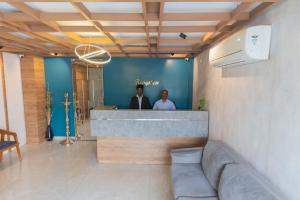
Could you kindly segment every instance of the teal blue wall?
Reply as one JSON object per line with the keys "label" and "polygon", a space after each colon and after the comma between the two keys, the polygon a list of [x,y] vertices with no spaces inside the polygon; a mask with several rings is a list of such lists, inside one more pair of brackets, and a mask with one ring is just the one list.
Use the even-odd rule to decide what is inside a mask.
{"label": "teal blue wall", "polygon": [[116,105],[120,108],[128,108],[130,99],[135,93],[135,79],[150,80],[156,80],[161,83],[157,86],[149,86],[144,88],[145,95],[149,97],[152,105],[159,97],[161,89],[167,89],[169,92],[169,99],[175,102],[178,109],[192,109],[192,96],[193,74],[193,61],[192,59],[188,62],[183,59],[146,58],[113,58],[111,62],[105,65],[104,70],[104,101],[105,105]]}
{"label": "teal blue wall", "polygon": [[[72,73],[72,69],[71,58],[45,58],[45,75],[46,83],[50,89],[52,93],[52,101],[53,99],[52,106],[53,112],[51,124],[51,127],[55,136],[65,136],[65,109],[63,104],[64,100],[64,93],[68,91],[69,97],[69,101],[73,102],[73,96]],[[74,108],[72,103],[69,111],[70,129],[71,135],[74,135]]]}

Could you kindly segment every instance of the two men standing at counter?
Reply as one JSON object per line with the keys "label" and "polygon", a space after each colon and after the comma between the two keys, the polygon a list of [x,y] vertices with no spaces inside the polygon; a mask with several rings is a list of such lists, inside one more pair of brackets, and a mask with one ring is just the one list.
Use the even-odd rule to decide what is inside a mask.
{"label": "two men standing at counter", "polygon": [[[144,89],[143,85],[137,85],[136,88],[136,92],[137,94],[131,98],[130,105],[130,109],[151,109],[151,105],[149,100],[148,97],[144,96],[143,93],[143,89]],[[153,110],[176,110],[175,104],[171,101],[168,98],[168,91],[166,90],[162,90],[161,95],[161,99],[155,102],[154,107],[153,105]]]}

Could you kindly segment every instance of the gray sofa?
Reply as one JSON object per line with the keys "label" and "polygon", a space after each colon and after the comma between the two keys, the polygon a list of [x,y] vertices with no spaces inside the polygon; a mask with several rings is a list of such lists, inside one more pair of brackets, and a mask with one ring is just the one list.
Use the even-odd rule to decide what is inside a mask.
{"label": "gray sofa", "polygon": [[175,149],[171,151],[172,163],[172,178],[174,198],[176,200],[275,200],[284,199],[275,187],[261,175],[234,151],[225,144],[219,141],[209,141],[205,147],[201,148],[197,148]]}

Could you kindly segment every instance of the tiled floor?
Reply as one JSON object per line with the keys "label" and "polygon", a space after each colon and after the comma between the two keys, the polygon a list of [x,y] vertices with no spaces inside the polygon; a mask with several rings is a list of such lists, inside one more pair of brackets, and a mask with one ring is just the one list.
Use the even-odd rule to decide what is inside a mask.
{"label": "tiled floor", "polygon": [[81,140],[88,141],[96,141],[96,137],[95,136],[91,136],[90,129],[90,120],[88,119],[86,120],[85,120],[81,122],[77,122],[77,130],[78,132],[81,136]]}
{"label": "tiled floor", "polygon": [[4,155],[4,159],[0,163],[0,199],[5,200],[95,200],[172,200],[170,181],[170,177],[169,166],[157,165],[133,165],[99,164],[96,160],[96,142],[90,141],[88,142],[81,142],[70,147],[63,146],[56,142],[30,146],[26,145],[22,147],[23,157],[23,161],[19,162],[14,151],[8,154]]}

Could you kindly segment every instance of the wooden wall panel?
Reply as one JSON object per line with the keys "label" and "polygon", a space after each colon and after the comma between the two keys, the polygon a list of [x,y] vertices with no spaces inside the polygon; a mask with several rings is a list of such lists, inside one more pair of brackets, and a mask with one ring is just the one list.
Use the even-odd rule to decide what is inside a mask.
{"label": "wooden wall panel", "polygon": [[21,59],[21,70],[23,90],[24,106],[25,118],[27,141],[28,144],[39,143],[43,142],[47,124],[46,125],[45,106],[45,84],[44,63],[43,58],[32,56],[26,56]]}
{"label": "wooden wall panel", "polygon": [[46,115],[45,114],[46,100],[45,96],[46,96],[45,74],[44,67],[44,59],[40,57],[34,57],[35,81],[37,96],[36,95],[37,108],[38,128],[38,134],[39,142],[44,141],[45,133],[45,131],[47,127]]}
{"label": "wooden wall panel", "polygon": [[2,116],[4,118],[2,126],[0,128],[2,128],[9,129],[8,116],[7,104],[6,89],[5,75],[3,74],[5,73],[4,69],[3,56],[3,55],[0,51],[0,79],[1,83],[0,86],[3,88],[0,88],[1,91],[2,89],[2,96],[0,96],[1,99],[2,97],[3,108],[2,106],[3,110],[0,112],[4,112]]}
{"label": "wooden wall panel", "polygon": [[97,158],[100,163],[122,163],[145,164],[170,164],[171,161],[170,156],[170,150],[177,148],[200,147],[205,145],[207,141],[207,138],[195,137],[179,137],[157,138],[128,137],[97,137]]}
{"label": "wooden wall panel", "polygon": [[89,92],[87,76],[87,66],[85,66],[73,64],[73,80],[74,92],[76,93],[76,97],[78,101],[78,105],[84,117],[88,118],[89,110],[88,106],[89,96]]}

